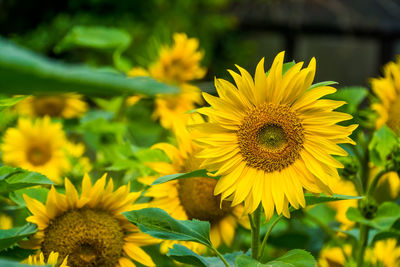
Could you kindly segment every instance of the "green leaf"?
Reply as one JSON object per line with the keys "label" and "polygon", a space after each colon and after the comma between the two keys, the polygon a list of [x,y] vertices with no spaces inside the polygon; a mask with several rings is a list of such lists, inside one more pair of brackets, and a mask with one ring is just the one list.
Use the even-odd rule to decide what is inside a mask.
{"label": "green leaf", "polygon": [[318,87],[327,86],[338,84],[338,82],[332,81],[323,81],[325,82],[321,82],[311,85],[308,90],[313,89]]}
{"label": "green leaf", "polygon": [[15,261],[8,260],[6,259],[1,259],[0,257],[0,266],[5,267],[36,267],[34,266],[41,267],[49,267],[52,265],[33,265],[23,264],[19,262]]}
{"label": "green leaf", "polygon": [[178,88],[160,83],[149,77],[143,77],[127,78],[125,75],[113,73],[109,71],[103,71],[85,66],[71,65],[63,63],[43,57],[20,47],[0,37],[0,86],[2,93],[19,94],[51,94],[71,91],[87,95],[108,96],[126,94],[136,94],[153,95],[161,93],[175,93],[179,92]]}
{"label": "green leaf", "polygon": [[0,230],[0,250],[6,249],[7,248],[11,246],[20,241],[26,237],[36,233],[37,227],[33,224],[29,223],[25,225],[24,226],[12,228],[7,230]]}
{"label": "green leaf", "polygon": [[350,207],[346,213],[347,218],[352,221],[358,222],[383,231],[389,230],[392,226],[400,217],[400,206],[392,202],[385,202],[379,206],[373,219],[369,219],[365,218],[357,208]]}
{"label": "green leaf", "polygon": [[346,109],[345,108],[346,113],[354,113],[358,111],[358,107],[368,94],[368,89],[364,87],[357,86],[353,87],[346,87],[342,88],[335,93],[330,95],[329,94],[329,99],[336,100],[344,101],[348,103],[345,105]]}
{"label": "green leaf", "polygon": [[169,181],[187,178],[204,177],[212,178],[214,179],[218,179],[217,177],[209,176],[206,174],[208,173],[207,170],[203,169],[199,170],[197,170],[187,173],[182,173],[167,175],[161,177],[155,180],[152,184],[153,185],[161,184]]}
{"label": "green leaf", "polygon": [[23,195],[25,194],[32,198],[33,198],[43,203],[45,203],[47,198],[47,195],[49,190],[46,188],[26,188],[24,189],[17,190],[15,191],[10,193],[9,196],[11,200],[21,207],[26,207],[26,204],[24,198],[23,200]]}
{"label": "green leaf", "polygon": [[269,265],[263,264],[254,259],[247,255],[240,255],[236,258],[235,265],[235,266],[246,267],[268,267],[272,265]]}
{"label": "green leaf", "polygon": [[0,169],[0,193],[8,193],[20,189],[37,185],[49,185],[54,183],[45,176],[41,174],[36,172],[32,172],[19,168],[15,168],[6,166],[2,166]]}
{"label": "green leaf", "polygon": [[[169,249],[167,256],[168,256],[179,262],[192,265],[199,266],[211,267],[224,266],[224,265],[220,258],[216,257],[205,257],[197,254],[191,250],[186,247],[179,244],[174,244],[173,248]],[[231,267],[235,266],[235,261],[236,257],[243,254],[243,252],[235,251],[235,252],[223,255],[225,259]]]}
{"label": "green leaf", "polygon": [[14,96],[16,97],[6,98],[1,98],[0,101],[0,111],[2,111],[7,108],[13,106],[19,102],[26,98],[26,96]]}
{"label": "green leaf", "polygon": [[104,50],[109,49],[115,50],[116,49],[126,48],[130,45],[131,41],[130,35],[126,31],[119,29],[111,27],[91,26],[76,26],[70,30],[70,31],[54,49],[56,53],[64,52],[64,51],[76,48],[91,48]]}
{"label": "green leaf", "polygon": [[398,142],[396,136],[390,128],[385,125],[378,130],[378,131],[374,132],[373,136],[368,148],[369,148],[371,160],[375,165],[380,166],[386,166],[388,156],[389,156]]}
{"label": "green leaf", "polygon": [[172,240],[180,240],[197,242],[211,248],[210,233],[210,226],[209,222],[196,220],[176,220],[163,210],[158,208],[146,208],[140,210],[125,212],[122,214],[131,222],[138,225],[141,231],[159,239]]}
{"label": "green leaf", "polygon": [[284,267],[288,266],[303,267],[314,267],[316,266],[316,262],[313,256],[308,252],[304,250],[298,249],[293,249],[295,250],[291,250],[282,256],[272,261],[267,263],[267,266],[271,265],[272,266],[276,267],[280,266]]}
{"label": "green leaf", "polygon": [[[316,196],[310,193],[306,193],[304,194],[306,202],[306,206],[308,206],[322,203],[334,201],[356,199],[360,199],[365,198],[362,196],[350,196],[344,195],[334,194],[331,196],[327,196],[323,194]],[[292,207],[291,206],[290,211],[292,211],[297,210]]]}

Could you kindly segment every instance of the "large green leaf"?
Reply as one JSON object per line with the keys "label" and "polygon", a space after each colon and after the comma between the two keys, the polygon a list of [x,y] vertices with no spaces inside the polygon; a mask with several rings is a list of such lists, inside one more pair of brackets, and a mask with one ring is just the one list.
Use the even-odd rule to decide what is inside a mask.
{"label": "large green leaf", "polygon": [[47,267],[45,266],[49,267],[52,265],[30,265],[21,263],[16,261],[12,261],[7,259],[1,259],[0,257],[0,266],[5,267]]}
{"label": "large green leaf", "polygon": [[159,239],[193,241],[211,247],[210,234],[210,226],[209,222],[196,220],[176,220],[163,210],[158,208],[147,208],[139,210],[126,212],[122,213],[129,221],[139,226],[141,231]]}
{"label": "large green leaf", "polygon": [[203,169],[199,169],[201,170],[197,170],[187,173],[180,173],[168,175],[163,176],[155,180],[152,184],[153,185],[161,184],[166,182],[174,180],[187,178],[202,177],[207,177],[215,179],[219,179],[217,177],[209,176],[206,174],[208,173],[207,170]]}
{"label": "large green leaf", "polygon": [[[173,249],[172,247],[166,255],[170,257],[179,262],[192,265],[199,266],[210,267],[214,267],[225,266],[219,257],[207,257],[199,255],[194,252],[186,247],[179,244],[174,244]],[[236,257],[244,253],[237,251],[232,253],[226,254],[223,255],[224,259],[228,262],[231,267],[233,267],[236,265],[235,262]]]}
{"label": "large green leaf", "polygon": [[46,202],[47,196],[49,190],[46,188],[23,188],[25,189],[15,190],[16,191],[10,193],[9,195],[10,199],[14,202],[20,207],[26,207],[26,203],[23,197],[24,194],[41,202],[44,203]]}
{"label": "large green leaf", "polygon": [[0,193],[8,193],[20,189],[32,186],[39,185],[49,185],[54,183],[45,176],[41,174],[36,172],[32,172],[19,168],[15,168],[6,166],[2,166],[0,169]]}
{"label": "large green leaf", "polygon": [[386,126],[381,127],[378,131],[374,132],[372,140],[369,144],[369,148],[371,160],[375,165],[380,166],[385,166],[388,157],[398,142],[396,136],[390,128]]}
{"label": "large green leaf", "polygon": [[67,64],[48,59],[18,46],[0,37],[0,86],[2,93],[19,94],[29,94],[67,92],[75,92],[88,95],[108,96],[112,95],[131,94],[138,93],[146,95],[154,95],[160,93],[174,93],[179,92],[177,88],[160,83],[153,79],[148,77],[142,77],[128,78],[123,75],[114,72],[97,70],[86,66],[72,65]]}
{"label": "large green leaf", "polygon": [[386,202],[379,206],[375,215],[373,219],[369,219],[365,218],[357,208],[351,207],[348,210],[346,214],[349,220],[361,223],[380,230],[389,230],[392,226],[400,217],[400,206],[395,203],[391,202]]}
{"label": "large green leaf", "polygon": [[344,101],[348,104],[343,107],[345,107],[343,111],[347,113],[354,113],[358,111],[358,107],[368,94],[368,89],[364,87],[357,86],[353,87],[348,87],[340,88],[336,93],[329,95],[329,99]]}
{"label": "large green leaf", "polygon": [[0,230],[0,250],[6,249],[7,248],[11,246],[20,241],[26,237],[31,235],[35,233],[37,228],[36,225],[28,223],[29,224],[24,225],[24,226],[12,228],[7,230]]}
{"label": "large green leaf", "polygon": [[316,262],[313,256],[308,252],[304,250],[299,249],[295,249],[287,252],[287,253],[280,257],[274,260],[267,263],[267,266],[272,266],[276,267],[280,266],[284,267],[285,266],[306,267],[314,267],[316,266]]}

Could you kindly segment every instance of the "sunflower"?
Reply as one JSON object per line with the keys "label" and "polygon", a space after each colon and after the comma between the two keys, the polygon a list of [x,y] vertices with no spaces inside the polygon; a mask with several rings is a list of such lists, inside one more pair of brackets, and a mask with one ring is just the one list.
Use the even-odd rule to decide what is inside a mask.
{"label": "sunflower", "polygon": [[173,35],[174,43],[172,47],[165,46],[161,49],[158,61],[151,65],[149,69],[150,76],[162,82],[176,84],[180,84],[197,79],[203,78],[206,72],[206,69],[200,67],[200,62],[204,56],[203,52],[198,51],[199,45],[199,41],[195,38],[188,38],[186,34],[182,33],[176,33]]}
{"label": "sunflower", "polygon": [[316,60],[313,58],[307,68],[301,69],[303,63],[297,63],[283,75],[282,71],[284,51],[277,55],[267,76],[264,70],[264,58],[257,66],[254,80],[247,71],[239,67],[240,75],[230,70],[230,72],[237,86],[218,78],[215,83],[220,98],[203,93],[203,97],[212,106],[199,109],[198,112],[209,117],[209,122],[197,126],[204,134],[195,140],[203,145],[203,149],[197,156],[205,159],[201,166],[207,168],[215,176],[221,176],[215,188],[215,195],[221,194],[221,200],[232,197],[232,206],[244,201],[246,212],[252,213],[262,202],[267,219],[271,219],[275,208],[278,214],[283,213],[286,217],[290,216],[288,206],[289,202],[294,208],[305,207],[304,188],[313,193],[331,193],[330,186],[335,179],[339,179],[337,169],[344,166],[330,155],[344,156],[348,153],[336,144],[341,143],[355,143],[348,137],[358,125],[340,126],[335,123],[351,119],[352,115],[333,111],[346,102],[319,98],[335,92],[335,88],[328,86],[311,86],[315,73]]}
{"label": "sunflower", "polygon": [[23,263],[30,265],[50,265],[53,267],[57,266],[62,267],[69,267],[67,264],[67,260],[68,256],[66,256],[62,262],[58,266],[59,261],[58,256],[59,258],[59,253],[51,251],[49,256],[47,260],[48,261],[45,261],[44,256],[45,255],[41,252],[36,255],[30,255],[27,259],[22,262]]}
{"label": "sunflower", "polygon": [[46,259],[52,251],[57,251],[62,259],[68,256],[68,265],[73,266],[135,266],[131,259],[147,266],[154,266],[152,259],[139,246],[153,244],[157,241],[146,234],[140,233],[138,227],[130,223],[121,213],[143,207],[139,204],[133,204],[141,193],[130,193],[130,185],[121,186],[115,192],[112,179],[106,184],[106,174],[93,185],[89,176],[85,175],[82,182],[82,191],[80,198],[75,188],[69,180],[65,178],[65,195],[57,192],[53,186],[49,191],[45,205],[38,201],[24,194],[24,198],[28,208],[34,214],[26,219],[38,226],[38,232],[27,241],[20,245],[26,248],[41,249]]}
{"label": "sunflower", "polygon": [[373,266],[377,266],[390,267],[400,266],[400,248],[397,244],[397,240],[393,238],[391,238],[384,240],[380,240],[375,243],[373,248],[366,251],[366,259],[370,262],[374,264]]}
{"label": "sunflower", "polygon": [[320,252],[319,258],[317,267],[318,266],[323,267],[344,267],[347,259],[351,257],[352,250],[352,246],[348,244],[347,244],[342,247],[344,248],[336,247],[329,247],[323,248]]}
{"label": "sunflower", "polygon": [[52,123],[49,117],[37,118],[34,122],[25,118],[20,118],[16,128],[8,128],[3,138],[3,143],[1,146],[3,164],[20,167],[31,171],[35,171],[43,174],[47,176],[54,182],[61,183],[61,175],[71,168],[64,147],[67,142],[61,123]]}
{"label": "sunflower", "polygon": [[73,118],[82,116],[87,110],[87,104],[81,99],[84,98],[80,95],[71,93],[66,93],[68,94],[50,95],[30,96],[25,99],[16,105],[16,111],[22,114],[34,117],[50,116],[53,117]]}
{"label": "sunflower", "polygon": [[0,213],[0,230],[6,230],[12,228],[13,224],[12,218],[6,214],[2,213]]}
{"label": "sunflower", "polygon": [[381,128],[385,124],[398,134],[400,130],[400,55],[395,62],[390,62],[385,65],[383,69],[384,77],[377,78],[373,78],[370,80],[373,91],[380,101],[379,103],[374,103],[371,108],[376,111],[378,115],[378,117],[375,124],[377,129]]}
{"label": "sunflower", "polygon": [[[174,218],[180,220],[196,219],[200,220],[209,221],[211,225],[210,237],[213,245],[217,247],[222,243],[229,245],[232,243],[238,223],[247,228],[249,228],[248,216],[243,216],[243,206],[239,205],[233,208],[225,200],[220,207],[220,198],[213,195],[214,188],[217,182],[215,179],[206,177],[198,177],[171,181],[161,184],[152,186],[146,191],[144,195],[152,198],[148,205],[151,207],[157,207],[163,209]],[[160,149],[164,151],[171,161],[171,163],[162,162],[152,163],[148,165],[161,175],[190,172],[198,169],[202,161],[194,157],[198,150],[198,146],[193,143],[190,135],[186,128],[181,127],[177,133],[178,146],[174,146],[166,143],[160,143],[153,146],[154,149]],[[190,242],[179,242],[199,253],[205,252],[205,247],[196,243]],[[164,241],[161,246],[161,251],[164,253],[178,241]],[[150,185],[156,179],[153,177],[147,177],[139,180],[145,184]],[[189,122],[202,121],[201,117],[193,116]]]}

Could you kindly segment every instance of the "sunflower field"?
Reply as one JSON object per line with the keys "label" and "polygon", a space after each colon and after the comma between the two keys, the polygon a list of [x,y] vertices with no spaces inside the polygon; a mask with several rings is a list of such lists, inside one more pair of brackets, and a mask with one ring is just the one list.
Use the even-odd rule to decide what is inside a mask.
{"label": "sunflower field", "polygon": [[[272,56],[257,55],[250,43],[235,32],[238,23],[235,17],[221,11],[233,1],[144,1],[119,4],[103,1],[69,1],[69,12],[39,19],[47,22],[33,29],[23,20],[11,27],[19,34],[5,33],[0,38],[0,267],[37,266],[85,267],[180,266],[223,267],[400,267],[400,56],[379,66],[381,72],[375,76],[364,77],[365,84],[344,87],[340,82],[319,80],[319,57],[297,60],[283,48]],[[102,3],[105,10],[88,13],[75,11],[96,7]],[[6,1],[11,15],[17,2]],[[124,9],[133,11],[115,19]],[[200,12],[207,12],[207,19],[201,19]],[[47,6],[48,14],[56,12]],[[30,30],[17,31],[18,27]]]}

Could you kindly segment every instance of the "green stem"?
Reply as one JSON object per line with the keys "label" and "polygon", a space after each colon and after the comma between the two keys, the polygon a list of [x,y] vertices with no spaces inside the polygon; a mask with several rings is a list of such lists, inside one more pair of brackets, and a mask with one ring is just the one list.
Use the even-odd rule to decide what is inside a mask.
{"label": "green stem", "polygon": [[216,249],[213,247],[211,247],[211,250],[219,257],[226,267],[230,267],[229,263],[228,263],[221,253]]}
{"label": "green stem", "polygon": [[366,196],[369,197],[371,197],[373,194],[378,183],[380,178],[385,174],[388,172],[392,171],[391,170],[387,170],[386,169],[382,170],[374,177],[369,186],[367,190]]}
{"label": "green stem", "polygon": [[273,221],[266,233],[262,242],[261,248],[258,255],[258,259],[261,259],[263,256],[264,250],[267,243],[268,238],[270,234],[275,226],[283,216],[281,213],[274,221]]}
{"label": "green stem", "polygon": [[357,259],[357,267],[363,267],[364,265],[364,255],[367,244],[369,231],[369,227],[363,224],[361,224],[360,227],[360,239],[358,248]]}
{"label": "green stem", "polygon": [[251,230],[252,240],[252,247],[251,245],[252,253],[252,258],[257,260],[258,258],[259,249],[260,241],[260,234],[261,214],[261,205],[259,205],[257,209],[254,211],[252,221],[251,227],[252,226]]}

